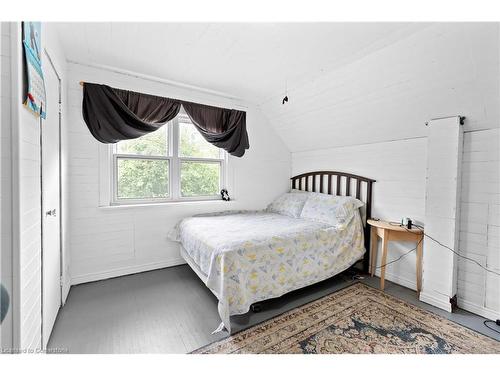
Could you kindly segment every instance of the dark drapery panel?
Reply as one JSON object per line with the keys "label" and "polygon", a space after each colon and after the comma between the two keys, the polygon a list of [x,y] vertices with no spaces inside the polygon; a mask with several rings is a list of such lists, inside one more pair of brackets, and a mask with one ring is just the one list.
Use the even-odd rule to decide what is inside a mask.
{"label": "dark drapery panel", "polygon": [[180,103],[171,99],[142,94],[124,90],[115,89],[105,85],[85,83],[82,108],[83,112],[83,117],[92,135],[99,141],[103,143],[115,143],[121,140],[133,139],[154,131],[176,116],[180,109]]}
{"label": "dark drapery panel", "polygon": [[177,115],[182,105],[197,129],[207,141],[235,156],[241,157],[249,147],[248,137],[246,129],[246,112],[221,108],[124,90],[117,89],[104,85],[85,83],[82,108],[84,120],[93,136],[99,141],[105,143],[115,143],[121,140],[136,138],[156,130]]}
{"label": "dark drapery panel", "polygon": [[227,151],[233,156],[241,157],[249,147],[249,143],[246,128],[246,112],[242,111],[221,108],[187,102],[183,102],[182,104],[186,112],[197,129],[206,140],[212,144]]}

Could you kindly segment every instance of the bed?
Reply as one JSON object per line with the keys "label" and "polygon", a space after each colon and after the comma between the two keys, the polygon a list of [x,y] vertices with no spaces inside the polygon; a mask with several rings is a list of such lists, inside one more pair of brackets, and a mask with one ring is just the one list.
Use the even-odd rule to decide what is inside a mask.
{"label": "bed", "polygon": [[362,270],[367,271],[368,263],[365,249],[369,249],[370,236],[366,226],[366,218],[370,217],[372,184],[374,180],[346,173],[327,171],[318,171],[291,177],[291,186],[295,193],[310,192],[321,197],[325,194],[356,197],[364,206],[356,211],[345,224],[334,226],[327,223],[300,217],[292,217],[267,210],[259,211],[230,211],[199,215],[182,220],[171,234],[171,238],[180,242],[181,256],[219,300],[218,310],[222,323],[214,332],[224,329],[231,333],[230,316],[247,313],[252,304],[276,297],[330,278],[360,262]]}

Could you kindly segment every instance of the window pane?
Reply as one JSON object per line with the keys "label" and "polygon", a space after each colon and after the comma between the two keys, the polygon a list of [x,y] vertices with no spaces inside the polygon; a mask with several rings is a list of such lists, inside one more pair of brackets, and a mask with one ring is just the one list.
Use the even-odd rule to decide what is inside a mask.
{"label": "window pane", "polygon": [[117,195],[119,199],[134,199],[157,198],[167,198],[169,195],[169,160],[134,159],[118,158],[117,175]]}
{"label": "window pane", "polygon": [[211,196],[219,194],[220,188],[220,163],[209,163],[199,162],[183,161],[181,164],[181,195],[185,197],[198,196]]}
{"label": "window pane", "polygon": [[168,156],[168,125],[165,125],[156,131],[135,139],[117,142],[117,151],[121,154],[130,154],[164,156]]}
{"label": "window pane", "polygon": [[181,157],[217,158],[220,158],[220,149],[207,142],[198,131],[187,116],[181,114],[178,116],[179,124],[179,139],[180,137],[179,153]]}

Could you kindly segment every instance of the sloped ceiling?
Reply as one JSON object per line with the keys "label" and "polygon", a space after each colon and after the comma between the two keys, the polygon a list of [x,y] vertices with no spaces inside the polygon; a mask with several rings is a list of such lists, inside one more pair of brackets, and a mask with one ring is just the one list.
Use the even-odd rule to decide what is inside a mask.
{"label": "sloped ceiling", "polygon": [[[416,135],[411,116],[406,123],[392,121],[389,117],[399,109],[390,106],[393,99],[392,94],[404,95],[416,89],[422,96],[424,91],[416,82],[420,74],[428,74],[439,82],[435,68],[445,76],[448,82],[463,74],[467,83],[471,78],[475,40],[468,40],[461,26],[454,29],[436,29],[435,25],[407,23],[296,23],[292,24],[170,23],[62,23],[56,25],[68,60],[81,63],[104,65],[158,77],[217,91],[259,105],[270,122],[292,152],[304,150]],[[449,55],[456,52],[460,57],[466,57],[468,66],[446,72],[446,65],[455,59]],[[286,88],[290,99],[288,104],[280,105]],[[451,51],[444,54],[440,51],[445,43],[451,43]],[[466,44],[468,49],[460,51],[460,40]],[[419,35],[427,35],[428,41],[419,39]],[[435,56],[444,58],[443,62],[436,61]],[[498,64],[498,45],[495,59]],[[423,62],[422,68],[414,62]],[[414,98],[410,105],[417,105]],[[411,112],[412,108],[402,108]]]}
{"label": "sloped ceiling", "polygon": [[[282,106],[278,98],[264,102],[261,109],[270,119],[274,128],[292,152],[327,149],[334,147],[392,141],[427,136],[425,122],[433,118],[462,115],[467,117],[464,127],[465,131],[495,128],[500,126],[499,93],[499,23],[440,23],[428,26],[392,44],[309,80],[289,89],[290,102]],[[417,157],[416,155],[401,155],[401,159]]]}
{"label": "sloped ceiling", "polygon": [[66,23],[58,26],[68,59],[80,62],[102,64],[220,91],[258,103],[285,89],[285,81],[305,80],[341,65],[379,48],[412,30],[411,26],[397,23],[365,24],[318,23],[302,24],[257,24],[151,23]]}

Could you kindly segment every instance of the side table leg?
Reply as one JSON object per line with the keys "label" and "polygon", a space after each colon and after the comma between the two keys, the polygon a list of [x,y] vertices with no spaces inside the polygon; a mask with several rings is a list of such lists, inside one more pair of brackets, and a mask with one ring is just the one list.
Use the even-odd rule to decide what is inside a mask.
{"label": "side table leg", "polygon": [[422,268],[423,248],[423,242],[421,237],[417,246],[416,263],[416,268],[417,288],[417,293],[420,293],[421,289],[422,279]]}
{"label": "side table leg", "polygon": [[372,226],[371,231],[371,251],[370,255],[371,267],[371,276],[375,276],[374,275],[376,269],[376,265],[378,244],[378,237],[376,233],[376,228]]}
{"label": "side table leg", "polygon": [[384,229],[384,233],[382,247],[382,254],[381,267],[380,288],[382,290],[384,290],[385,284],[385,273],[386,267],[385,265],[387,261],[387,246],[389,239],[389,231],[385,230]]}

